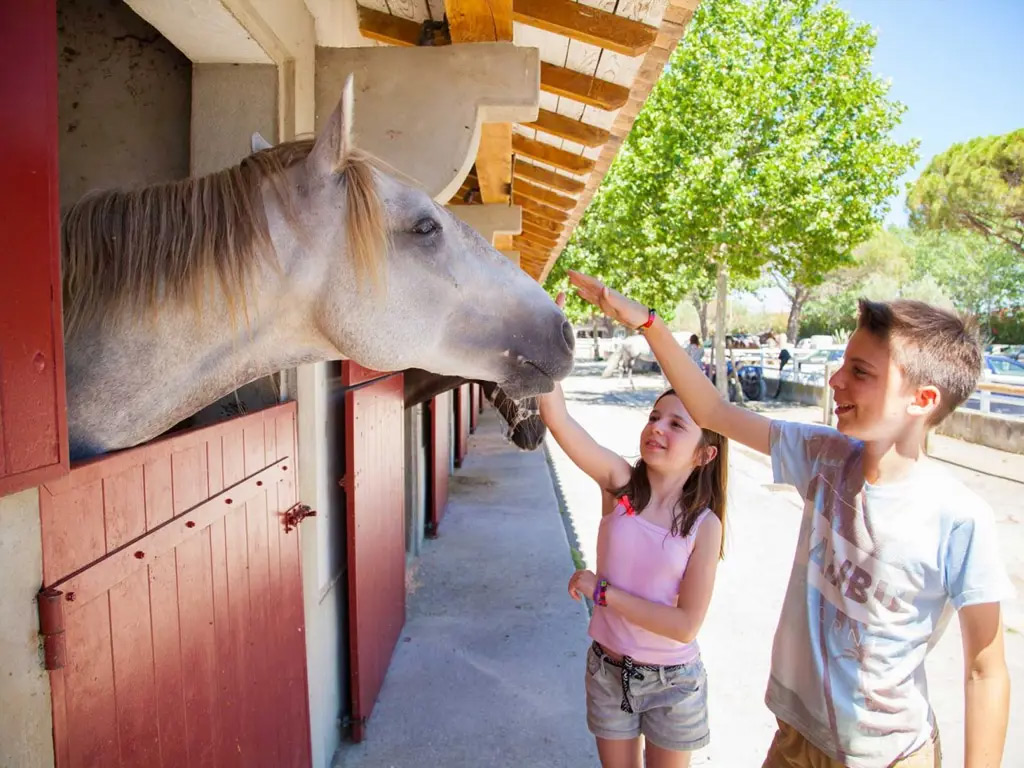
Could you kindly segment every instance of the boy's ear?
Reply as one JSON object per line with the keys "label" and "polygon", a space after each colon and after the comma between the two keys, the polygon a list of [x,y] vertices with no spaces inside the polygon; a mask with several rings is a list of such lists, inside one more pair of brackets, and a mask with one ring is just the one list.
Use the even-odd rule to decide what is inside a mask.
{"label": "boy's ear", "polygon": [[907,412],[912,415],[928,415],[934,412],[941,402],[941,394],[937,387],[929,385],[917,388],[915,393],[913,402],[907,407]]}

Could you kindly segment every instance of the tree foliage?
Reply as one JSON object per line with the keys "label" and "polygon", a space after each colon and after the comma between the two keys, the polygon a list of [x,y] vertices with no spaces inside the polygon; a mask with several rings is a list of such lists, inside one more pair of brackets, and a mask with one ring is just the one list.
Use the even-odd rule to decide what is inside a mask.
{"label": "tree foliage", "polygon": [[900,297],[917,299],[954,308],[977,318],[987,336],[998,338],[998,319],[1024,305],[1024,260],[1007,244],[970,232],[915,232],[905,229],[893,229],[879,232],[855,251],[854,263],[834,272],[815,300],[807,305],[801,335],[849,330],[853,328],[858,297],[889,300]]}
{"label": "tree foliage", "polygon": [[737,288],[759,279],[767,263],[805,285],[818,285],[825,273],[848,261],[852,247],[870,235],[884,211],[884,201],[896,191],[896,180],[914,161],[915,145],[894,143],[890,135],[904,108],[887,97],[888,86],[870,72],[874,36],[867,26],[855,22],[832,2],[821,6],[814,0],[704,0],[687,35],[672,56],[548,284],[556,288],[566,268],[588,269],[608,282],[655,306],[668,308],[687,296],[712,297],[719,272]]}
{"label": "tree foliage", "polygon": [[911,225],[918,230],[930,229],[950,231],[967,230],[1000,240],[1016,251],[1019,257],[1024,255],[1024,128],[1002,136],[977,138],[953,146],[933,159],[908,195]]}

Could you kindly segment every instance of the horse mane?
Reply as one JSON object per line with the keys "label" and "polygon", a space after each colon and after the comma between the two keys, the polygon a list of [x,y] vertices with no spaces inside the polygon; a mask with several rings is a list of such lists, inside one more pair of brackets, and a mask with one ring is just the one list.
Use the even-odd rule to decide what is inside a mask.
{"label": "horse mane", "polygon": [[[113,190],[91,193],[67,209],[62,221],[62,255],[65,335],[69,336],[96,323],[154,313],[160,305],[170,302],[187,305],[199,312],[209,292],[220,287],[233,318],[239,307],[246,313],[246,292],[259,271],[266,266],[277,269],[261,192],[262,180],[269,181],[289,220],[297,221],[294,190],[290,189],[284,171],[308,157],[314,145],[312,138],[279,144],[246,157],[238,165],[204,176],[130,190]],[[387,249],[386,215],[373,178],[375,159],[354,149],[339,159],[335,170],[346,189],[348,247],[358,275],[380,279],[380,260]]]}

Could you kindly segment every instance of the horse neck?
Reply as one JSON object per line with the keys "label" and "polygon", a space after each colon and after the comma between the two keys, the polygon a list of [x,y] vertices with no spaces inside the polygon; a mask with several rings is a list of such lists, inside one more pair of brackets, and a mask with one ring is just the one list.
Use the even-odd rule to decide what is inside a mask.
{"label": "horse neck", "polygon": [[317,362],[341,356],[315,328],[311,297],[303,297],[276,270],[264,269],[250,292],[244,317],[237,301],[235,313],[224,296],[209,300],[200,312],[188,307],[164,303],[158,316],[129,319],[88,330],[67,340],[69,430],[78,456],[134,445],[152,438],[253,379],[308,362]]}

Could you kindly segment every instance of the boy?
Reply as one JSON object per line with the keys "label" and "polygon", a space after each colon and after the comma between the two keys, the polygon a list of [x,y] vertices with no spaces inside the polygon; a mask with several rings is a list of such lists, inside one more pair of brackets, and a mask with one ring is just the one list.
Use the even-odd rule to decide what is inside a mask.
{"label": "boy", "polygon": [[934,715],[927,698],[924,659],[945,628],[951,606],[959,612],[965,658],[965,768],[999,768],[1008,720],[1009,682],[1005,661],[999,601],[1014,594],[999,558],[993,514],[984,502],[923,456],[925,433],[973,393],[982,365],[977,337],[956,315],[915,301],[861,302],[858,328],[849,341],[842,368],[832,377],[838,429],[774,421],[724,401],[707,379],[701,375],[654,312],[586,276],[569,272],[580,296],[620,322],[643,330],[668,379],[698,424],[771,456],[776,481],[794,485],[806,502],[796,555],[775,638],[766,702],[780,724],[762,768],[864,768],[940,766],[940,751]]}

